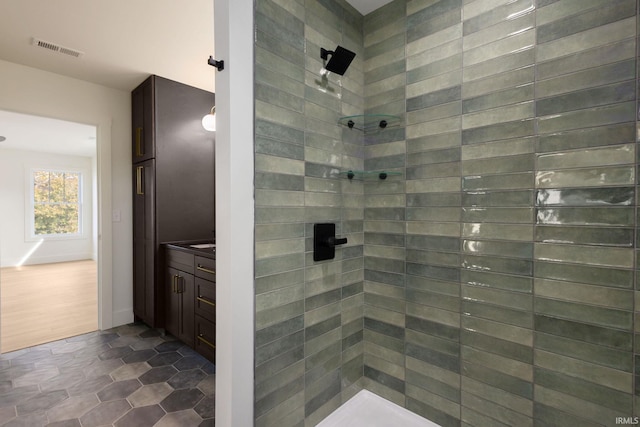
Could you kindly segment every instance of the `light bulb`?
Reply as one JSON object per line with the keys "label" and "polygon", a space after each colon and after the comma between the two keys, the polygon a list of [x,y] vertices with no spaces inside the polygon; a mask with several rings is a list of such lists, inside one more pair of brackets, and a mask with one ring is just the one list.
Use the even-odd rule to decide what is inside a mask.
{"label": "light bulb", "polygon": [[216,122],[215,113],[211,114],[212,113],[209,113],[202,118],[202,125],[205,130],[213,132],[216,131]]}

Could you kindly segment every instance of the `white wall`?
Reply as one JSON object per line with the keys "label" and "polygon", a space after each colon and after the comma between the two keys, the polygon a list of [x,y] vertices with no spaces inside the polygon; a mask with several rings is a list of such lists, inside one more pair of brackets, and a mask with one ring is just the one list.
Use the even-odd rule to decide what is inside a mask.
{"label": "white wall", "polygon": [[[0,267],[80,260],[93,258],[93,183],[92,158],[0,148]],[[83,177],[82,198],[83,202],[82,217],[82,235],[72,238],[38,241],[31,238],[31,229],[28,222],[30,215],[29,202],[31,197],[30,177],[34,169],[52,169],[81,172]]]}
{"label": "white wall", "polygon": [[[0,60],[0,109],[89,124],[97,126],[98,162],[98,173],[101,178],[98,188],[98,207],[100,218],[98,230],[99,242],[99,288],[101,303],[99,310],[99,324],[103,329],[133,321],[132,272],[132,218],[130,134],[131,118],[130,93]],[[120,210],[122,221],[112,223],[111,218],[112,209]]]}
{"label": "white wall", "polygon": [[218,368],[216,382],[216,424],[226,427],[254,425],[253,409],[254,405],[254,291],[254,160],[253,27],[253,0],[215,0],[214,18],[216,59],[226,61],[224,70],[216,73],[216,229],[217,257],[216,264],[217,276],[216,297],[217,301],[216,324],[216,360]]}

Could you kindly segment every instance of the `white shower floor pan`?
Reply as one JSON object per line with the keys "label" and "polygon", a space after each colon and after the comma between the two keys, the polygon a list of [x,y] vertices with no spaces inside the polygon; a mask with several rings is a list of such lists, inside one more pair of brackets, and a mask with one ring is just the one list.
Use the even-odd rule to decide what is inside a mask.
{"label": "white shower floor pan", "polygon": [[337,409],[317,425],[317,427],[388,427],[392,426],[413,427],[439,427],[438,425],[426,419],[366,390],[362,390]]}

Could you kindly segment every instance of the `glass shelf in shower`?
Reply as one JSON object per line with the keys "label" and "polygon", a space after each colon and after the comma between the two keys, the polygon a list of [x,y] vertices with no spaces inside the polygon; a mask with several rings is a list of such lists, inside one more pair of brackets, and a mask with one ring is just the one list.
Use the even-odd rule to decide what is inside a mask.
{"label": "glass shelf in shower", "polygon": [[358,115],[346,116],[339,118],[338,123],[343,126],[347,127],[351,129],[356,129],[368,133],[379,132],[385,129],[397,127],[401,125],[401,117],[392,115],[378,114],[365,114],[363,115]]}
{"label": "glass shelf in shower", "polygon": [[345,176],[350,180],[354,179],[358,179],[362,180],[367,179],[376,179],[384,180],[391,176],[399,176],[403,175],[402,172],[394,171],[386,171],[382,170],[368,171],[349,170],[347,171],[342,171],[339,173],[341,176]]}

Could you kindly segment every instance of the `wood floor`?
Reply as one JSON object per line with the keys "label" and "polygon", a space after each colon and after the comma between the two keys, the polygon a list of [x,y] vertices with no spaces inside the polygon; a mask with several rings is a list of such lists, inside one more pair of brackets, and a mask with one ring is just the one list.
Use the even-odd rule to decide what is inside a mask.
{"label": "wood floor", "polygon": [[92,260],[5,268],[0,269],[0,352],[3,353],[97,330],[98,325],[97,300],[97,263]]}

